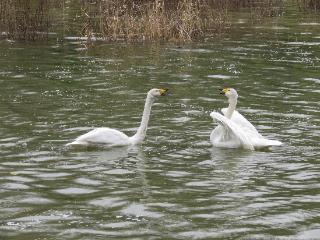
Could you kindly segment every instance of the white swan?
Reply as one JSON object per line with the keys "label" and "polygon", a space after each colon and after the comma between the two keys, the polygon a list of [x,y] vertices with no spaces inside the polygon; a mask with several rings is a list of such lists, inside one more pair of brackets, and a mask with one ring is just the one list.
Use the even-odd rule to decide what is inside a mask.
{"label": "white swan", "polygon": [[115,129],[108,128],[104,127],[95,129],[85,134],[78,137],[72,142],[67,144],[67,146],[83,145],[85,146],[94,145],[115,146],[119,146],[134,145],[142,142],[145,138],[152,104],[158,96],[164,96],[169,89],[151,89],[148,93],[146,99],[142,118],[141,123],[135,135],[129,137],[125,134]]}
{"label": "white swan", "polygon": [[225,88],[221,90],[221,94],[224,94],[228,99],[229,104],[228,108],[223,108],[222,111],[223,115],[217,112],[212,112],[210,115],[213,119],[217,121],[219,125],[213,130],[210,136],[210,140],[213,145],[217,147],[234,148],[242,148],[251,150],[273,146],[278,146],[282,144],[280,141],[274,140],[269,140],[263,137],[249,121],[237,111],[234,109],[236,108],[238,95],[235,89],[231,88]]}

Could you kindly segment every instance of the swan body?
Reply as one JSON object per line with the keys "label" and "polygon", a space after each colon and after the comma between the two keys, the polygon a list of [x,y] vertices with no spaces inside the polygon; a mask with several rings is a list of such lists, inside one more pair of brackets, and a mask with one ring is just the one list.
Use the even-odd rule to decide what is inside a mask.
{"label": "swan body", "polygon": [[229,104],[228,108],[223,108],[222,111],[223,115],[217,112],[212,112],[210,115],[213,119],[217,121],[219,125],[213,130],[210,136],[210,140],[213,145],[217,147],[232,148],[242,148],[252,150],[274,146],[278,146],[282,144],[280,141],[274,140],[270,140],[263,137],[256,129],[245,117],[235,110],[237,102],[238,95],[235,89],[231,88],[224,88],[221,93],[227,96]]}
{"label": "swan body", "polygon": [[125,134],[118,130],[105,127],[100,127],[102,128],[97,128],[87,133],[82,135],[77,138],[71,143],[67,144],[68,146],[73,145],[102,145],[117,146],[121,146],[130,145],[131,143],[131,138],[129,137]]}
{"label": "swan body", "polygon": [[158,96],[164,96],[169,89],[152,89],[148,92],[145,104],[142,119],[139,127],[135,135],[134,134],[131,138],[122,132],[115,129],[105,127],[97,128],[87,133],[82,135],[77,138],[72,142],[67,144],[67,146],[81,146],[98,145],[102,145],[111,147],[116,146],[120,146],[135,145],[142,142],[145,138],[148,124],[151,111],[151,107],[153,103]]}

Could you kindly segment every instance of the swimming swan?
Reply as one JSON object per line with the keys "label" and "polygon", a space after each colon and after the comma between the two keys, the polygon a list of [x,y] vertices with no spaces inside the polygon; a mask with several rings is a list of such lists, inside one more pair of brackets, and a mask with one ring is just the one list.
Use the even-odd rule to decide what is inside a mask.
{"label": "swimming swan", "polygon": [[85,134],[78,137],[72,142],[67,144],[67,146],[82,145],[86,146],[91,145],[119,146],[134,145],[142,142],[145,139],[152,104],[158,96],[164,96],[169,89],[152,89],[147,93],[147,97],[146,99],[142,118],[141,123],[135,135],[129,137],[125,134],[117,130],[109,128],[104,127],[95,129]]}
{"label": "swimming swan", "polygon": [[235,89],[231,88],[223,88],[220,93],[225,95],[228,99],[229,104],[228,108],[223,108],[222,111],[223,115],[217,112],[212,112],[210,115],[213,119],[217,121],[219,125],[213,130],[210,136],[210,140],[213,145],[217,147],[234,148],[242,148],[251,150],[273,146],[278,146],[282,144],[280,141],[274,140],[269,140],[263,137],[249,121],[237,111],[234,109],[236,108],[238,95]]}

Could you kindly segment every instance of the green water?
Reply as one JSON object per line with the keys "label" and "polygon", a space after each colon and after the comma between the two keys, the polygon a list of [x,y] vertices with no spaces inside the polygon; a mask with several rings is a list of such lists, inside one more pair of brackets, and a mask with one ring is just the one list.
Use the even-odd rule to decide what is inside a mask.
{"label": "green water", "polygon": [[[299,19],[294,14],[283,21],[275,19],[258,27],[250,25],[240,19],[232,31],[213,41],[185,45],[163,44],[99,44],[86,51],[81,42],[70,38],[62,44],[53,42],[32,44],[0,41],[0,239],[145,239],[269,239],[277,236],[283,239],[317,239],[320,235],[320,169],[319,165],[320,115],[319,95],[320,91],[320,22],[317,15]],[[213,148],[209,141],[209,134],[216,125],[209,116],[210,112],[226,106],[227,102],[218,89],[225,86],[237,88],[239,95],[238,109],[266,137],[282,141],[285,145],[262,151]],[[154,87],[168,87],[171,95],[160,99],[154,104],[146,139],[142,145],[133,148],[93,149],[86,151],[72,151],[65,149],[64,145],[83,133],[100,126],[116,128],[132,136],[138,127],[147,91]]]}

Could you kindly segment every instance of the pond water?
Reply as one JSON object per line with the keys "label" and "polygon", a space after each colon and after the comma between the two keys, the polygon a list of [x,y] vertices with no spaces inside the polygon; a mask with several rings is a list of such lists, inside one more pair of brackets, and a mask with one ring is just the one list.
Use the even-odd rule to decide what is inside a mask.
{"label": "pond water", "polygon": [[[72,38],[65,41],[33,44],[0,41],[0,50],[0,239],[129,239],[224,239],[253,238],[310,239],[320,237],[320,167],[319,163],[320,109],[319,101],[320,87],[320,22],[316,15],[302,18],[292,15],[279,19],[274,19],[256,27],[239,18],[235,29],[217,39],[201,43],[181,45],[169,44],[99,44],[88,50],[84,49],[82,43]],[[285,145],[262,151],[213,148],[209,141],[210,132],[216,125],[209,116],[210,112],[226,106],[227,102],[224,96],[219,95],[219,87],[232,86],[239,92],[238,110],[266,137],[282,141]],[[170,89],[170,95],[157,100],[153,107],[146,139],[141,146],[130,148],[98,149],[72,151],[63,147],[76,137],[96,127],[104,126],[119,129],[130,135],[134,134],[140,120],[147,91],[154,87],[166,87]]]}

